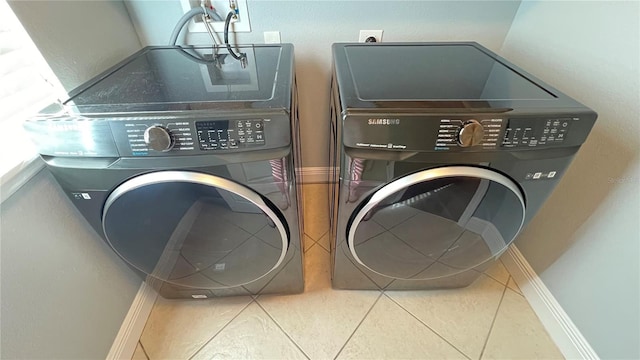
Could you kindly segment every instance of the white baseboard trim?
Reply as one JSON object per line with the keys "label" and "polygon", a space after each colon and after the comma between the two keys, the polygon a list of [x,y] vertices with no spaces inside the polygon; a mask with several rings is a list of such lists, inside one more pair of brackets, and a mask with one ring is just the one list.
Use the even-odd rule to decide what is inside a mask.
{"label": "white baseboard trim", "polygon": [[543,325],[566,359],[599,359],[599,357],[564,310],[515,245],[511,245],[507,252],[501,258],[505,266],[521,290]]}
{"label": "white baseboard trim", "polygon": [[156,291],[145,282],[142,283],[122,324],[118,333],[106,358],[108,360],[119,360],[123,359],[130,360],[134,353],[139,339],[158,295]]}
{"label": "white baseboard trim", "polygon": [[328,183],[330,171],[333,169],[337,170],[337,168],[325,167],[304,167],[296,169],[297,176],[301,179],[301,183],[305,184],[312,183]]}

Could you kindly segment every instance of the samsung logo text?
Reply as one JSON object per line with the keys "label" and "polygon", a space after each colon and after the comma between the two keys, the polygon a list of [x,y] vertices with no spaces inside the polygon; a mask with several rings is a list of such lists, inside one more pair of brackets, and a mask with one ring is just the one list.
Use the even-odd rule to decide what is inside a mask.
{"label": "samsung logo text", "polygon": [[377,118],[371,118],[369,119],[368,120],[368,125],[399,125],[400,123],[400,119]]}

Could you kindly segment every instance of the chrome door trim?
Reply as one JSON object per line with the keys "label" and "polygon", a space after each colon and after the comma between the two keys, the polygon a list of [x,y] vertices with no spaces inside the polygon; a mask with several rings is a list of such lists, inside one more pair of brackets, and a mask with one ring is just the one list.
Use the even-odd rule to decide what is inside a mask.
{"label": "chrome door trim", "polygon": [[[252,190],[244,186],[229,180],[223,178],[208,174],[184,171],[158,171],[137,176],[124,182],[111,192],[105,202],[101,220],[102,224],[102,229],[106,239],[112,249],[128,262],[127,258],[121,255],[111,243],[108,237],[104,220],[107,213],[111,205],[119,198],[129,192],[142,187],[155,184],[177,182],[199,184],[221,189],[238,195],[252,203],[262,210],[273,222],[276,226],[281,236],[282,244],[282,251],[278,260],[272,268],[261,276],[249,282],[256,281],[270,273],[281,265],[288,250],[288,244],[289,240],[283,223],[274,211],[267,205],[259,194]],[[240,286],[248,283],[233,285],[233,287]]]}
{"label": "chrome door trim", "polygon": [[389,277],[389,276],[372,269],[360,259],[355,250],[355,233],[358,226],[366,214],[386,198],[399,191],[412,185],[419,183],[443,178],[456,177],[470,177],[493,181],[504,186],[513,192],[517,197],[522,207],[522,220],[513,238],[517,236],[522,229],[524,223],[526,207],[521,191],[515,183],[505,176],[494,171],[484,168],[465,166],[444,166],[446,167],[434,168],[425,170],[409,175],[400,178],[385,185],[375,192],[373,195],[359,211],[354,218],[349,224],[349,229],[347,241],[351,254],[358,263],[373,272],[382,276]]}

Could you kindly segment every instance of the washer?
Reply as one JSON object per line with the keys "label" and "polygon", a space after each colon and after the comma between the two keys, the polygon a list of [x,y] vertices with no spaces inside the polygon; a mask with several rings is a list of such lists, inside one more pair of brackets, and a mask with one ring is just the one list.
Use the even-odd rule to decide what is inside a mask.
{"label": "washer", "polygon": [[68,101],[48,108],[25,125],[47,166],[80,213],[115,252],[163,296],[169,298],[207,298],[219,296],[271,293],[295,293],[303,291],[302,253],[301,248],[302,219],[295,170],[299,156],[297,106],[292,44],[238,47],[244,58],[242,62],[235,60],[222,49],[190,47],[147,47],[72,92]]}
{"label": "washer", "polygon": [[470,284],[501,255],[536,214],[559,181],[595,123],[596,113],[476,43],[420,43],[334,44],[331,108],[332,168],[339,169],[331,175],[332,282],[334,287],[342,289],[424,289],[463,287]]}

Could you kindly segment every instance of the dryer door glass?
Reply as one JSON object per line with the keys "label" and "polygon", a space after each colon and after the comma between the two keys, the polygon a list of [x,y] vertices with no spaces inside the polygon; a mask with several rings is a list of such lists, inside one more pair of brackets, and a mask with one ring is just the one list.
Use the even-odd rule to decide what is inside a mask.
{"label": "dryer door glass", "polygon": [[347,229],[348,243],[351,253],[360,264],[381,275],[398,279],[428,280],[453,275],[475,267],[502,254],[521,229],[524,219],[525,209],[523,197],[517,185],[501,174],[484,168],[456,166],[426,170],[402,177],[378,189],[362,203],[354,213]]}
{"label": "dryer door glass", "polygon": [[103,212],[103,229],[109,244],[123,259],[141,271],[158,279],[182,286],[197,288],[217,289],[238,286],[252,282],[270,273],[283,262],[288,246],[288,230],[276,207],[252,190],[229,180],[201,173],[170,171],[162,171],[138,176],[120,185],[108,197]]}

